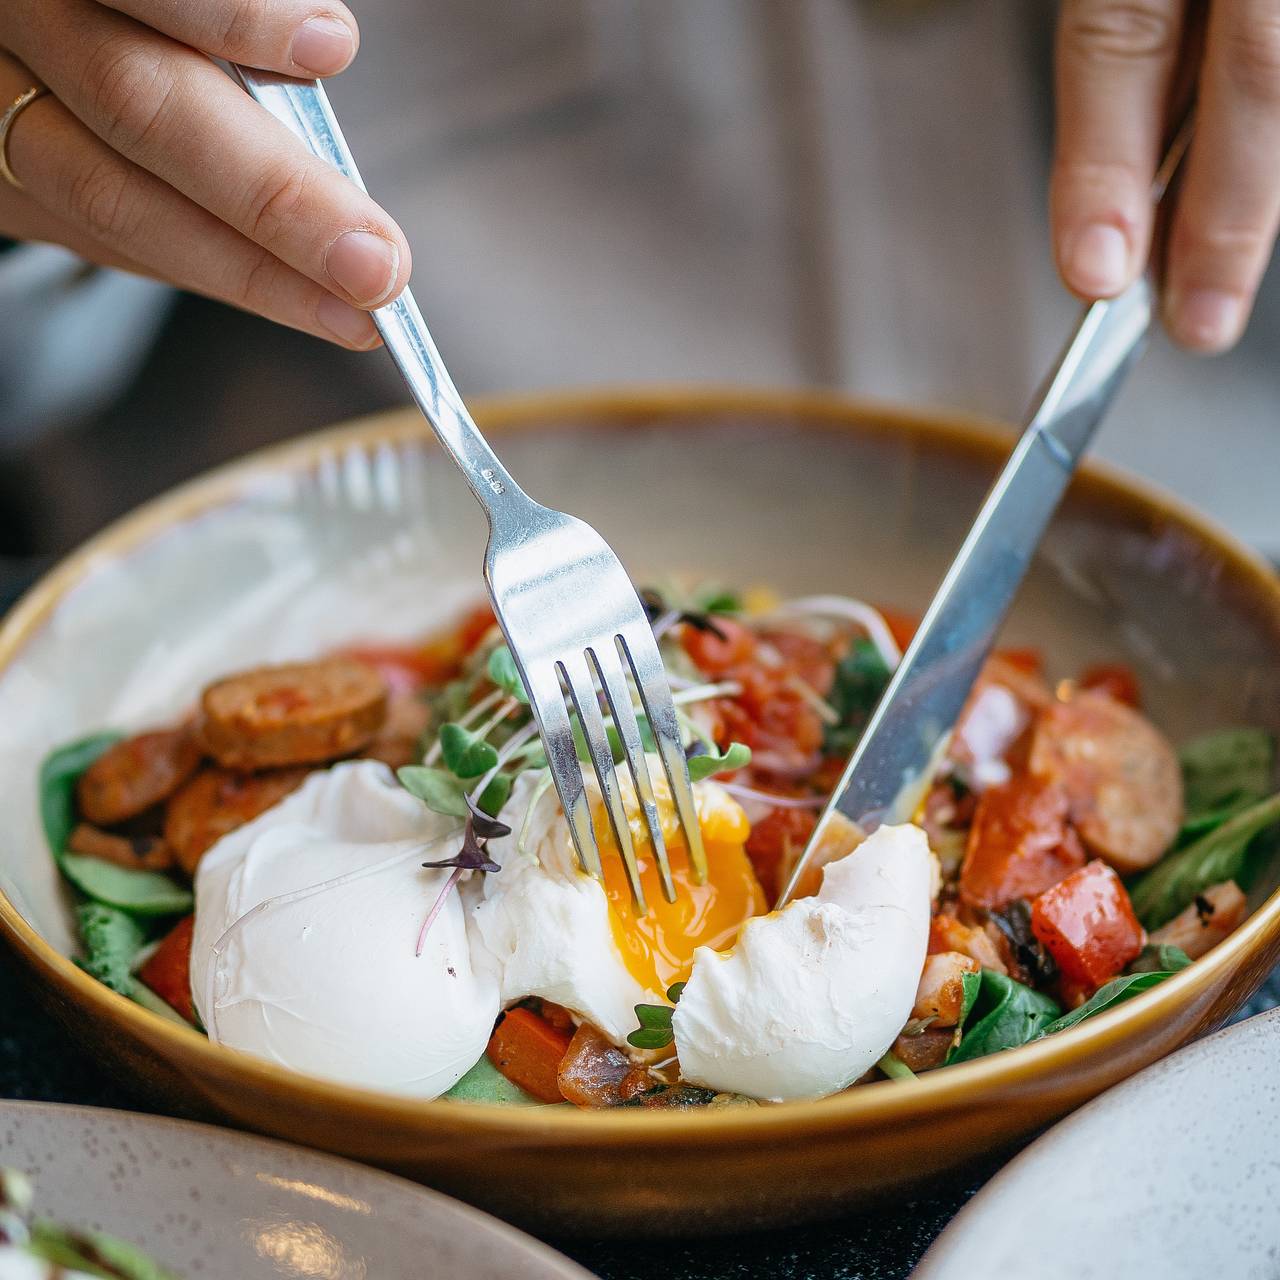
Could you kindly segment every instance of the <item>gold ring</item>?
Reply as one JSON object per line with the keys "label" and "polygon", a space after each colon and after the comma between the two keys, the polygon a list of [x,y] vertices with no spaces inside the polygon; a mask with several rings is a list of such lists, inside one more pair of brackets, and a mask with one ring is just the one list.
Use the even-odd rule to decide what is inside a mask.
{"label": "gold ring", "polygon": [[0,116],[0,177],[18,190],[22,190],[23,186],[10,167],[8,159],[8,138],[14,123],[23,110],[42,97],[50,93],[46,86],[37,84],[32,86],[15,99]]}

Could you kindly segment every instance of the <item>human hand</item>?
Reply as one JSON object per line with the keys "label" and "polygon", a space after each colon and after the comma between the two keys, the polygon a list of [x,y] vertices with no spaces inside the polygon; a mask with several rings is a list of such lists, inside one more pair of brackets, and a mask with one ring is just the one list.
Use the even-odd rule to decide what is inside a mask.
{"label": "human hand", "polygon": [[405,287],[410,271],[410,249],[395,222],[357,187],[316,157],[209,61],[211,56],[301,77],[331,76],[349,64],[358,46],[357,22],[339,0],[4,0],[0,4],[0,112],[38,80],[51,91],[18,114],[9,133],[7,159],[21,189],[0,180],[0,235],[61,243],[91,261],[149,275],[242,307],[357,350],[376,346],[379,339],[367,310],[390,302]]}
{"label": "human hand", "polygon": [[1202,37],[1189,38],[1186,0],[1062,0],[1057,51],[1058,126],[1051,192],[1052,236],[1060,272],[1067,286],[1086,300],[1116,295],[1144,268],[1150,252],[1153,218],[1150,190],[1176,80],[1194,78],[1197,85],[1197,123],[1168,236],[1164,269],[1164,321],[1175,341],[1206,354],[1229,349],[1241,335],[1274,244],[1280,211],[1280,5],[1276,0],[1213,0]]}

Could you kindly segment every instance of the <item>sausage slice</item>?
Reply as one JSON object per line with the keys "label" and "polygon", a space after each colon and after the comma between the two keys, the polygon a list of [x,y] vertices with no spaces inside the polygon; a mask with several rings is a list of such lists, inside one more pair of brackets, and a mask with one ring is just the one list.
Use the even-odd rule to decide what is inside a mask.
{"label": "sausage slice", "polygon": [[89,824],[80,823],[71,833],[67,841],[67,851],[95,858],[124,868],[163,871],[173,866],[173,855],[166,842],[158,836],[148,835],[134,836],[104,831]]}
{"label": "sausage slice", "polygon": [[300,768],[286,769],[255,775],[242,774],[211,767],[203,770],[173,796],[168,805],[165,819],[164,836],[178,863],[192,877],[203,854],[225,835],[268,810],[300,786],[310,771]]}
{"label": "sausage slice", "polygon": [[1090,851],[1126,875],[1155,863],[1175,839],[1183,816],[1182,776],[1177,757],[1170,743],[1142,714],[1105,693],[1084,690],[1065,702],[1054,703],[1039,715],[1033,736],[1029,764],[1032,772],[1060,783],[1068,794],[1071,821]]}
{"label": "sausage slice", "polygon": [[386,719],[388,694],[384,678],[368,664],[345,657],[308,663],[262,668],[223,679],[209,686],[203,694],[201,736],[206,750],[225,768],[244,770],[326,762],[358,752],[371,742]]}
{"label": "sausage slice", "polygon": [[197,769],[201,756],[200,748],[186,727],[180,729],[144,733],[115,744],[89,766],[78,782],[77,796],[80,813],[91,824],[109,826],[131,819],[168,798]]}

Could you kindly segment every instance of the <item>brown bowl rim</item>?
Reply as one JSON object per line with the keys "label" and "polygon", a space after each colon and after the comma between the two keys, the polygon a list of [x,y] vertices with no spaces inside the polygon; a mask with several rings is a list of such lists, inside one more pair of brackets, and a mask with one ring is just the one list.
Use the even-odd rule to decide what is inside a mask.
{"label": "brown bowl rim", "polygon": [[[95,981],[49,944],[0,892],[0,929],[42,977],[138,1038],[164,1044],[171,1060],[190,1062],[212,1075],[362,1120],[480,1139],[587,1147],[644,1136],[647,1145],[673,1148],[804,1135],[865,1124],[884,1127],[955,1107],[975,1106],[1014,1089],[1036,1084],[1118,1042],[1156,1030],[1167,1016],[1226,977],[1280,932],[1280,893],[1278,889],[1233,934],[1183,972],[1118,1008],[1044,1041],[903,1082],[883,1081],[824,1099],[761,1107],[593,1112],[557,1107],[508,1107],[415,1100],[311,1077],[215,1044],[195,1030],[167,1021]],[[707,387],[659,386],[504,396],[477,400],[474,413],[487,432],[499,434],[553,421],[567,427],[618,425],[630,419],[655,425],[664,418],[740,414],[794,417],[803,428],[906,434],[998,462],[1013,440],[1009,424],[953,409],[905,406],[825,392]],[[115,521],[46,573],[11,610],[0,627],[0,671],[7,666],[65,596],[103,561],[138,547],[169,527],[233,500],[258,474],[302,470],[335,448],[431,439],[417,411],[406,407],[360,418],[262,449],[180,485]],[[1080,471],[1076,490],[1178,525],[1213,551],[1273,613],[1280,636],[1280,579],[1260,557],[1184,502],[1108,464],[1088,459]]]}

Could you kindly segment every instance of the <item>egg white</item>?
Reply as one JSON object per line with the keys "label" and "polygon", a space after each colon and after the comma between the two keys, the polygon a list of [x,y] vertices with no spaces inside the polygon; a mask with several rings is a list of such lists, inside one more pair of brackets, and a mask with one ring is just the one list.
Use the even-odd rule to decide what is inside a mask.
{"label": "egg white", "polygon": [[386,765],[357,761],[315,774],[293,796],[219,842],[202,860],[196,878],[196,926],[192,952],[192,986],[196,1007],[211,1039],[303,1072],[366,1087],[431,1099],[448,1090],[482,1055],[500,1007],[494,977],[473,971],[461,900],[451,892],[417,956],[414,952],[419,931],[449,872],[421,868],[424,860],[446,857],[457,849],[456,823],[431,813],[398,785]]}
{"label": "egg white", "polygon": [[723,954],[699,947],[689,979],[672,1018],[676,1047],[685,1079],[712,1089],[775,1101],[826,1096],[850,1085],[884,1054],[909,1018],[927,947],[934,861],[923,832],[917,826],[883,826],[850,853],[826,865],[819,895],[792,902],[783,911],[747,922],[734,948]]}

